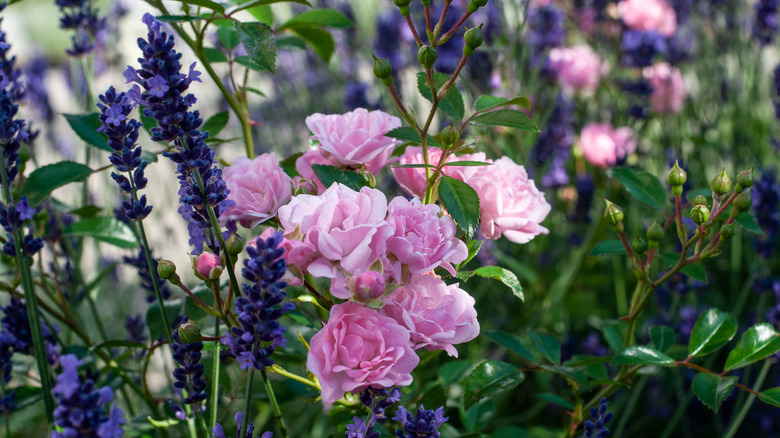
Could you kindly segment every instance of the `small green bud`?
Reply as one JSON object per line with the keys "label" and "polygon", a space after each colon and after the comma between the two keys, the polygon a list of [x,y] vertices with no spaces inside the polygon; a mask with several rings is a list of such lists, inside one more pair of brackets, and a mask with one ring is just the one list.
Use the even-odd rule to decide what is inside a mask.
{"label": "small green bud", "polygon": [[670,170],[667,176],[667,181],[671,187],[681,187],[687,180],[687,173],[681,168],[679,166],[677,160],[674,165]]}
{"label": "small green bud", "polygon": [[476,12],[479,8],[484,6],[487,4],[488,0],[471,0],[471,1],[468,6],[468,10],[471,14],[472,13]]}
{"label": "small green bud", "polygon": [[753,183],[753,168],[740,172],[737,176],[737,184],[735,188],[735,192],[741,192],[745,189],[751,187]]}
{"label": "small green bud", "polygon": [[168,260],[162,259],[158,261],[157,270],[159,276],[163,279],[167,280],[174,285],[178,285],[180,281],[179,277],[176,273],[176,267],[174,263]]}
{"label": "small green bud", "polygon": [[427,69],[431,68],[437,59],[438,55],[435,49],[427,45],[422,45],[418,51],[417,57],[419,62]]}
{"label": "small green bud", "polygon": [[747,211],[751,208],[752,204],[752,196],[751,191],[752,190],[748,189],[737,195],[733,202],[734,208],[739,210],[741,212]]}
{"label": "small green bud", "polygon": [[225,242],[227,250],[230,255],[236,255],[240,254],[243,250],[243,243],[241,237],[236,234],[232,234]]}
{"label": "small green bud", "polygon": [[696,225],[702,225],[708,221],[710,216],[710,212],[708,208],[704,205],[697,205],[692,208],[690,212],[690,216],[693,221]]}
{"label": "small green bud", "polygon": [[646,235],[652,247],[653,242],[657,243],[663,240],[664,235],[664,231],[662,227],[656,222],[648,228]]}
{"label": "small green bud", "polygon": [[27,162],[30,158],[30,149],[27,143],[23,143],[19,149],[18,151],[18,155],[19,159],[23,162]]}
{"label": "small green bud", "polygon": [[692,205],[696,206],[697,205],[707,205],[707,199],[705,196],[701,195],[697,195],[692,201]]}
{"label": "small green bud", "polygon": [[710,186],[714,194],[720,195],[724,195],[728,193],[731,189],[732,182],[726,173],[725,167],[722,172],[714,177],[711,181],[711,185]]}
{"label": "small green bud", "polygon": [[373,72],[376,77],[382,80],[383,84],[386,86],[392,85],[392,66],[389,61],[389,60],[377,57],[372,55],[374,61],[373,68]]}
{"label": "small green bud", "polygon": [[483,42],[482,27],[482,23],[478,26],[467,30],[464,35],[464,39],[466,46],[470,46],[473,50],[481,46]]}
{"label": "small green bud", "polygon": [[203,338],[200,330],[197,325],[191,322],[185,322],[179,326],[178,330],[178,334],[180,339],[183,343],[188,344],[202,342]]}
{"label": "small green bud", "polygon": [[635,238],[631,244],[631,247],[632,251],[638,255],[640,255],[646,252],[648,248],[648,244],[647,243],[644,239],[640,238]]}
{"label": "small green bud", "polygon": [[617,227],[621,224],[624,217],[624,214],[621,208],[615,204],[605,199],[606,207],[605,214],[610,224]]}
{"label": "small green bud", "polygon": [[459,138],[459,132],[451,124],[444,129],[441,133],[442,146],[446,149],[450,148],[457,142]]}
{"label": "small green bud", "polygon": [[431,2],[431,0],[421,0],[422,5],[425,6],[429,6]]}
{"label": "small green bud", "polygon": [[721,230],[720,241],[724,241],[732,237],[735,233],[735,231],[734,224],[726,224],[721,228],[720,232]]}
{"label": "small green bud", "polygon": [[401,13],[404,17],[408,16],[410,13],[410,9],[409,5],[411,2],[411,0],[393,0],[394,4],[398,7]]}

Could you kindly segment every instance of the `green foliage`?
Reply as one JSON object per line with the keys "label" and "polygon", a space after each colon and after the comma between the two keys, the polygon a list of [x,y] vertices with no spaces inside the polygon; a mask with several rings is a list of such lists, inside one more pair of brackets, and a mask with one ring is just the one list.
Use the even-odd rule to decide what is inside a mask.
{"label": "green foliage", "polygon": [[712,353],[724,345],[733,338],[737,330],[737,326],[736,319],[731,314],[713,308],[700,316],[691,334],[689,344],[689,356],[694,357],[703,356]]}
{"label": "green foliage", "polygon": [[693,380],[693,390],[696,395],[708,408],[717,413],[720,406],[730,395],[738,379],[737,377],[721,377],[715,374],[703,373],[698,373]]}
{"label": "green foliage", "polygon": [[527,110],[530,110],[530,100],[526,97],[518,97],[510,99],[488,95],[482,95],[475,101],[475,108],[477,112],[482,112],[504,106],[515,105],[521,106]]}
{"label": "green foliage", "polygon": [[620,181],[629,194],[642,203],[662,212],[666,210],[665,209],[667,195],[660,181],[654,176],[646,172],[640,171],[625,167],[617,167],[609,170],[608,174],[612,177]]}
{"label": "green foliage", "polygon": [[76,222],[66,227],[63,231],[63,236],[68,236],[91,237],[99,241],[107,243],[121,248],[128,249],[136,248],[139,244],[137,237],[128,225],[112,217],[94,217]]}
{"label": "green foliage", "polygon": [[501,126],[515,128],[525,131],[536,132],[540,130],[533,121],[524,113],[519,111],[507,109],[500,109],[478,115],[469,121],[471,125],[483,127],[486,126]]}
{"label": "green foliage", "polygon": [[541,354],[543,358],[554,364],[559,364],[561,361],[561,350],[560,341],[551,335],[534,331],[529,332],[529,336],[534,346]]}
{"label": "green foliage", "polygon": [[483,399],[489,397],[494,397],[513,389],[525,380],[525,375],[521,370],[514,366],[505,362],[499,361],[485,361],[477,366],[463,382],[464,387],[463,406],[467,410]]}
{"label": "green foliage", "polygon": [[618,352],[614,357],[612,363],[616,365],[621,365],[625,364],[632,365],[646,365],[669,366],[675,366],[675,361],[670,357],[653,348],[647,346],[633,345]]}
{"label": "green foliage", "polygon": [[607,240],[599,242],[593,247],[589,255],[594,257],[598,256],[618,254],[621,255],[627,255],[625,247],[621,241],[617,239],[612,240]]}
{"label": "green foliage", "polygon": [[369,182],[360,174],[356,172],[340,169],[334,166],[326,165],[320,165],[316,164],[311,167],[321,183],[327,188],[331,186],[334,183],[340,183],[345,185],[358,192],[363,187],[369,186]]}
{"label": "green foliage", "polygon": [[444,206],[458,226],[466,235],[467,239],[471,239],[477,228],[480,219],[479,198],[474,189],[464,182],[448,176],[444,176],[440,179],[439,190],[439,195]]}
{"label": "green foliage", "polygon": [[675,343],[677,336],[676,332],[672,328],[665,326],[654,326],[649,329],[651,340],[655,349],[661,352],[666,352]]}
{"label": "green foliage", "polygon": [[50,195],[53,190],[66,185],[72,182],[83,181],[94,172],[92,169],[82,164],[70,161],[61,161],[56,163],[40,167],[32,172],[27,178],[22,186],[21,194],[27,197],[29,204],[34,207],[40,204]]}
{"label": "green foliage", "polygon": [[504,268],[496,266],[484,266],[472,271],[459,272],[457,277],[466,281],[474,275],[477,275],[484,278],[494,279],[500,281],[510,288],[515,296],[521,300],[524,300],[524,297],[521,284],[514,273]]}
{"label": "green foliage", "polygon": [[765,323],[760,323],[751,327],[743,333],[735,348],[732,350],[727,359],[724,368],[724,372],[729,371],[743,367],[772,355],[780,351],[780,336],[771,324]]}
{"label": "green foliage", "polygon": [[276,73],[276,38],[273,31],[267,24],[259,22],[236,22],[235,26],[237,33],[239,39],[251,60],[263,69],[272,73]]}
{"label": "green foliage", "polygon": [[88,144],[108,152],[113,152],[107,143],[107,136],[101,132],[96,131],[103,125],[100,123],[98,113],[91,113],[89,114],[62,114],[66,119],[73,130],[80,138]]}
{"label": "green foliage", "polygon": [[229,120],[229,111],[224,111],[216,114],[211,117],[204,122],[200,130],[204,132],[209,132],[210,137],[215,137],[224,129],[227,124]]}
{"label": "green foliage", "polygon": [[481,333],[498,344],[504,347],[521,358],[526,360],[532,363],[536,363],[536,360],[532,354],[518,338],[512,334],[500,331],[489,331]]}
{"label": "green foliage", "polygon": [[[455,120],[462,120],[465,114],[465,109],[461,93],[457,86],[453,85],[444,97],[439,104],[439,109],[447,116]],[[431,102],[433,101],[433,94],[431,88],[427,82],[424,71],[417,74],[417,86],[420,93],[425,99]],[[450,78],[450,76],[443,73],[437,73],[434,73],[434,80],[437,94]]]}

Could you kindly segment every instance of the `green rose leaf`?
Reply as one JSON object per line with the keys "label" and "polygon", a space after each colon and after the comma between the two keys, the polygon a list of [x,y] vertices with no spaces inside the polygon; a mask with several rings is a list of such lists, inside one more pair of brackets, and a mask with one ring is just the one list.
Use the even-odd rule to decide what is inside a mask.
{"label": "green rose leaf", "polygon": [[727,377],[721,377],[717,375],[706,373],[699,373],[694,378],[692,387],[695,394],[707,407],[717,413],[720,406],[730,395],[738,379],[739,378],[733,376]]}
{"label": "green rose leaf", "polygon": [[494,397],[500,394],[511,390],[524,381],[525,376],[520,369],[508,363],[500,361],[486,361],[477,366],[465,380],[463,384],[464,388],[463,403],[464,409],[467,410],[483,399],[489,397]]}
{"label": "green rose leaf", "polygon": [[689,344],[689,356],[694,357],[706,355],[715,351],[727,343],[735,336],[737,329],[737,325],[736,320],[733,315],[715,308],[712,308],[700,316],[695,325],[691,334]]}
{"label": "green rose leaf", "polygon": [[780,336],[771,324],[767,323],[761,323],[753,326],[743,333],[735,348],[731,352],[728,357],[724,368],[724,372],[743,367],[772,355],[780,351]]}

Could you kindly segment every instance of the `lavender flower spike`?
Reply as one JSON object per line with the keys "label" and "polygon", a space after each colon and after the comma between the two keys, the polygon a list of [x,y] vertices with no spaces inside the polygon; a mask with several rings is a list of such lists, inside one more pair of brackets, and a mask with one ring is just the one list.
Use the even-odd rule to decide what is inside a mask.
{"label": "lavender flower spike", "polygon": [[401,422],[403,426],[403,430],[396,431],[397,438],[440,438],[438,428],[449,419],[443,416],[444,407],[440,407],[435,410],[426,410],[422,404],[418,408],[417,415],[415,416],[408,412],[404,406],[399,407],[393,420]]}
{"label": "lavender flower spike", "polygon": [[[222,425],[216,424],[213,429],[212,433],[213,438],[226,438]],[[238,411],[235,416],[235,420],[237,423],[237,430],[240,431],[243,420],[243,412]],[[245,438],[253,438],[254,427],[254,423],[249,423],[246,432]],[[273,438],[272,432],[265,432],[258,438]]]}

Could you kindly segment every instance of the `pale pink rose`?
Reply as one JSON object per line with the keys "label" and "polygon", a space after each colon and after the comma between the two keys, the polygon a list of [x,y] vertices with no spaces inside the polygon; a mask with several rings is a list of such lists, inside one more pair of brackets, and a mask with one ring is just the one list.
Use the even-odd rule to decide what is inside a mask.
{"label": "pale pink rose", "polygon": [[401,119],[378,110],[370,112],[362,108],[340,115],[327,115],[316,113],[306,118],[306,124],[313,134],[311,138],[318,141],[321,153],[333,163],[344,166],[358,167],[364,165],[374,170],[381,169],[385,162],[374,164],[373,160],[386,161],[389,156],[388,150],[392,149],[398,142],[394,139],[385,136],[386,133],[401,126]]}
{"label": "pale pink rose", "polygon": [[292,241],[301,241],[290,250],[291,263],[299,259],[306,260],[305,266],[300,267],[315,277],[337,278],[344,272],[351,274],[359,274],[365,272],[372,263],[384,255],[386,242],[394,230],[385,220],[387,212],[387,199],[381,191],[366,187],[357,192],[342,184],[336,182],[321,195],[298,195],[279,210],[279,218],[285,237]]}
{"label": "pale pink rose", "polygon": [[593,92],[598,86],[600,77],[604,68],[601,58],[588,45],[579,45],[568,48],[553,48],[549,53],[550,68],[556,72],[556,76],[562,87],[566,92],[586,91]]}
{"label": "pale pink rose", "polygon": [[214,279],[219,277],[222,271],[221,262],[219,256],[209,252],[204,252],[198,256],[195,266],[197,273],[204,279]]}
{"label": "pale pink rose", "polygon": [[453,265],[462,262],[469,254],[465,243],[456,237],[457,228],[451,217],[444,215],[440,216],[441,210],[436,204],[423,205],[418,198],[410,201],[402,197],[396,197],[389,203],[387,222],[393,226],[394,233],[387,242],[387,257],[392,267],[392,276],[398,283],[404,283],[414,276],[429,272],[440,266],[445,268],[453,277],[456,273]]}
{"label": "pale pink rose", "polygon": [[386,303],[379,312],[392,318],[408,329],[411,334],[410,341],[415,349],[424,348],[429,351],[444,350],[451,356],[457,357],[458,353],[454,346],[476,338],[480,330],[474,298],[455,284],[449,286],[439,277],[432,275],[424,275],[414,279],[411,283],[400,287],[383,299]]}
{"label": "pale pink rose", "polygon": [[[398,183],[405,192],[411,195],[422,199],[425,194],[427,182],[425,168],[407,168],[393,167],[392,171]],[[421,146],[414,147],[409,145],[405,150],[399,161],[398,165],[419,164],[424,164],[424,160]],[[477,171],[478,167],[470,166],[445,166],[442,173],[460,180],[465,180]],[[459,156],[451,155],[447,158],[447,162],[464,161],[472,161],[489,162],[484,153],[479,152],[472,154],[466,154]],[[428,147],[429,164],[436,166],[439,162],[441,158],[442,152],[440,148]]]}
{"label": "pale pink rose", "polygon": [[618,11],[621,18],[628,28],[645,32],[650,31],[656,31],[662,35],[668,37],[672,36],[676,31],[676,13],[672,6],[668,4],[665,0],[623,0],[618,3]]}
{"label": "pale pink rose", "polygon": [[240,157],[235,160],[234,164],[224,169],[223,176],[229,191],[228,200],[234,201],[235,205],[230,207],[226,215],[222,216],[223,220],[232,220],[237,221],[246,228],[253,228],[259,224],[275,216],[279,207],[289,201],[292,195],[292,180],[278,164],[275,153],[269,153],[258,156],[254,160],[244,157]]}
{"label": "pale pink rose", "polygon": [[634,152],[636,148],[636,142],[633,138],[633,134],[631,129],[627,127],[622,127],[614,130],[610,124],[602,124],[592,123],[585,126],[582,131],[580,137],[580,146],[586,160],[595,166],[604,168],[614,166],[618,161],[622,160],[628,155]]}
{"label": "pale pink rose", "polygon": [[371,386],[377,388],[384,388],[409,385],[413,379],[410,374],[419,363],[419,358],[410,346],[410,335],[408,330],[397,323],[394,319],[380,314],[375,310],[353,302],[348,302],[331,307],[329,320],[322,329],[312,337],[307,359],[307,369],[319,379],[322,390],[322,401],[327,404],[332,404],[341,398],[345,392],[356,394]]}
{"label": "pale pink rose", "polygon": [[642,71],[645,78],[652,87],[653,91],[650,97],[650,101],[653,112],[660,114],[676,114],[682,109],[683,103],[687,95],[687,91],[685,85],[682,75],[678,69],[669,65],[668,63],[662,62],[646,68]]}
{"label": "pale pink rose", "polygon": [[319,150],[308,150],[296,160],[295,167],[301,178],[300,187],[312,193],[322,194],[326,189],[316,175],[312,167],[313,164],[328,165],[333,165],[330,161],[321,154]]}
{"label": "pale pink rose", "polygon": [[481,231],[487,239],[498,239],[503,235],[509,240],[516,243],[527,243],[539,234],[547,234],[548,230],[540,224],[546,217],[552,208],[543,195],[536,187],[534,181],[528,178],[525,168],[505,156],[496,161],[490,166],[476,167],[480,170],[465,182],[475,189],[480,199]]}

